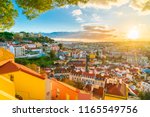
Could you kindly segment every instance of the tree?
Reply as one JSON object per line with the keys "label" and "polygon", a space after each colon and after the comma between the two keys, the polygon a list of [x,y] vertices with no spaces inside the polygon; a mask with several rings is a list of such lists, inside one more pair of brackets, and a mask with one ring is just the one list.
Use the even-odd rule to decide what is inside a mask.
{"label": "tree", "polygon": [[[63,7],[67,5],[78,5],[80,3],[85,3],[89,0],[15,0],[19,7],[21,7],[23,11],[23,15],[24,14],[26,15],[28,19],[32,19],[35,18],[41,14],[49,10],[51,10],[58,7]],[[1,0],[0,3],[0,30],[8,29],[12,27],[14,25],[15,19],[16,18],[18,14],[17,10],[14,9],[14,4],[13,6],[12,0]]]}
{"label": "tree", "polygon": [[99,59],[99,51],[97,50],[96,54],[96,58]]}
{"label": "tree", "polygon": [[31,69],[37,72],[38,70],[38,66],[35,64],[27,64],[26,66]]}
{"label": "tree", "polygon": [[15,10],[11,0],[1,0],[0,3],[0,30],[8,29],[14,25],[15,19],[17,16],[18,15],[17,10]]}
{"label": "tree", "polygon": [[59,43],[61,44],[58,44],[59,48],[62,49],[63,48],[63,44]]}
{"label": "tree", "polygon": [[15,36],[11,33],[7,32],[0,32],[0,41],[4,42],[5,41],[12,41],[13,40],[13,36]]}
{"label": "tree", "polygon": [[51,59],[55,59],[56,58],[55,51],[51,50],[49,55]]}
{"label": "tree", "polygon": [[14,39],[20,42],[21,42],[23,37],[21,36],[17,33],[15,34],[14,35]]}
{"label": "tree", "polygon": [[140,99],[143,100],[150,100],[150,92],[140,92],[139,95]]}
{"label": "tree", "polygon": [[78,81],[78,82],[75,83],[75,87],[81,90],[83,90],[84,84],[83,83]]}

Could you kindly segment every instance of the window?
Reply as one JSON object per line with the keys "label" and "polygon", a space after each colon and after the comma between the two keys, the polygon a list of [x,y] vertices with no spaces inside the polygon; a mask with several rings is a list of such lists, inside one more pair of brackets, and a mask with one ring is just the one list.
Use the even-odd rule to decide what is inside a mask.
{"label": "window", "polygon": [[66,94],[66,100],[70,100],[70,95]]}
{"label": "window", "polygon": [[57,89],[56,96],[56,98],[59,97],[60,93],[60,91],[61,90]]}
{"label": "window", "polygon": [[13,81],[14,81],[14,75],[10,75],[10,80]]}
{"label": "window", "polygon": [[15,97],[20,100],[24,100],[23,99],[20,95],[16,94]]}

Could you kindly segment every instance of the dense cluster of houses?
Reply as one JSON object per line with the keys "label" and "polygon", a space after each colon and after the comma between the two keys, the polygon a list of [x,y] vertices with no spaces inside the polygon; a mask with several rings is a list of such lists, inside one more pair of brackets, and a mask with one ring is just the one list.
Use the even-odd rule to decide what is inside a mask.
{"label": "dense cluster of houses", "polygon": [[[49,52],[52,50],[56,52],[56,56],[60,59],[55,61],[53,66],[46,68],[41,68],[46,72],[47,78],[51,78],[53,83],[51,86],[54,90],[49,91],[52,95],[53,99],[84,99],[80,97],[81,95],[86,98],[91,99],[129,99],[129,96],[138,96],[139,91],[146,92],[150,91],[150,75],[149,62],[148,57],[145,56],[136,52],[121,52],[109,47],[102,47],[97,51],[97,45],[88,47],[88,44],[83,44],[79,45],[74,43],[70,43],[63,46],[66,48],[60,49],[57,43],[50,44],[46,43],[38,43],[26,42],[26,44],[4,43],[0,43],[1,50],[5,49],[9,50],[12,54],[6,54],[9,52],[4,53],[11,57],[7,59],[10,60],[13,54],[15,58],[26,58],[39,57],[44,56],[44,54]],[[65,88],[69,86],[63,83],[58,80],[65,79],[66,78],[75,82],[80,82],[84,85],[83,90],[85,91],[77,91],[73,88]],[[29,72],[31,70],[24,68],[24,67],[13,62],[7,61],[9,64],[13,65],[13,68],[20,68],[25,69]],[[1,62],[0,67],[6,64],[0,57]],[[0,55],[4,58],[2,50],[0,51]],[[46,82],[46,87],[50,85]],[[17,88],[16,91],[21,95]],[[75,96],[71,97],[72,92]],[[45,87],[44,92],[48,89]],[[66,95],[62,94],[64,91]],[[23,96],[24,98],[24,93]]]}
{"label": "dense cluster of houses", "polygon": [[[85,88],[90,86],[91,87],[96,87],[96,88],[104,91],[104,93],[103,93],[104,95],[108,85],[108,84],[112,84],[111,85],[115,87],[118,86],[118,89],[115,90],[123,90],[122,94],[126,94],[123,96],[128,96],[126,95],[129,90],[129,92],[131,95],[138,96],[138,93],[141,91],[149,91],[150,88],[149,83],[147,79],[149,74],[143,71],[144,68],[140,66],[136,66],[129,63],[113,63],[105,65],[100,65],[94,66],[94,64],[89,64],[88,67],[89,71],[86,71],[86,60],[83,59],[79,60],[75,60],[69,61],[67,62],[65,67],[63,66],[59,67],[61,66],[51,69],[49,69],[49,73],[52,73],[57,79],[68,78],[76,82],[81,82],[84,84]],[[99,94],[100,98],[104,96],[98,93],[100,92],[96,93]],[[90,92],[93,93],[93,91],[90,87]],[[62,63],[62,61],[57,62],[60,63],[58,62]]]}
{"label": "dense cluster of houses", "polygon": [[47,55],[45,54],[51,51],[51,50],[58,51],[59,49],[59,48],[58,44],[38,43],[33,43],[32,41],[28,41],[23,44],[21,44],[13,42],[2,43],[1,41],[0,46],[0,47],[4,48],[8,50],[15,55],[15,58],[37,58]]}
{"label": "dense cluster of houses", "polygon": [[7,50],[3,48],[0,48],[0,100],[13,100],[17,99],[24,100],[47,100],[51,99],[56,100],[54,99],[69,100],[90,100],[91,98],[91,94],[85,92],[70,86],[66,84],[60,82],[53,78],[52,79],[48,79],[47,75],[38,73],[20,64],[14,62],[14,55]]}

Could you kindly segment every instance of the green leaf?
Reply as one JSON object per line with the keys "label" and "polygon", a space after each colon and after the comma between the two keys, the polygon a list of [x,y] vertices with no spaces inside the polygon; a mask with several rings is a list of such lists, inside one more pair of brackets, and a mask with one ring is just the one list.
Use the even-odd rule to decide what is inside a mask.
{"label": "green leaf", "polygon": [[2,30],[3,32],[4,29],[8,29],[13,26],[15,22],[15,18],[16,18],[18,14],[17,10],[15,10],[11,0],[1,0],[0,3],[0,32]]}

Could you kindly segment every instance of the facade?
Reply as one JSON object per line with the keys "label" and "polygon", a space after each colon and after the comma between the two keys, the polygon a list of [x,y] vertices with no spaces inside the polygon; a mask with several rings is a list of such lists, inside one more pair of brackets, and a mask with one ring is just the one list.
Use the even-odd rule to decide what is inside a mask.
{"label": "facade", "polygon": [[105,83],[105,78],[104,78],[99,75],[93,74],[94,73],[83,72],[79,71],[79,72],[74,71],[72,72],[71,72],[69,77],[71,81],[72,80],[75,81],[79,81],[86,85],[89,84],[101,87],[104,87]]}
{"label": "facade", "polygon": [[16,99],[15,96],[15,86],[13,82],[0,75],[0,100],[15,100]]}
{"label": "facade", "polygon": [[44,53],[43,52],[43,50],[41,49],[32,49],[30,50],[36,54]]}
{"label": "facade", "polygon": [[145,92],[150,92],[150,83],[148,82],[141,82],[141,90]]}
{"label": "facade", "polygon": [[37,46],[36,44],[28,44],[27,43],[26,48],[30,49],[34,49],[38,47]]}
{"label": "facade", "polygon": [[64,83],[60,82],[55,79],[51,79],[51,96],[53,100],[89,100],[91,99],[91,95],[90,94],[83,91],[77,89],[71,86]]}
{"label": "facade", "polygon": [[69,78],[70,74],[70,69],[64,68],[56,68],[54,71],[54,77],[58,79]]}
{"label": "facade", "polygon": [[35,44],[37,48],[41,48],[42,46],[42,44],[38,42],[35,43]]}
{"label": "facade", "polygon": [[39,74],[24,66],[11,61],[4,64],[5,65],[0,66],[0,74],[5,77],[9,80],[13,82],[15,86],[16,95],[19,97],[20,97],[25,100],[44,100],[46,97],[47,92],[49,92],[50,91],[46,91],[46,82],[45,77]]}
{"label": "facade", "polygon": [[132,53],[126,56],[126,58],[127,62],[132,64],[145,66],[150,64],[149,63],[148,57],[141,55],[137,55],[136,53]]}
{"label": "facade", "polygon": [[128,88],[126,84],[122,82],[116,82],[115,84],[111,83],[107,83],[105,86],[104,100],[127,100],[128,98]]}
{"label": "facade", "polygon": [[4,63],[6,61],[10,60],[14,60],[14,55],[7,50],[3,48],[0,48],[0,63]]}
{"label": "facade", "polygon": [[23,46],[15,45],[11,45],[9,46],[10,52],[12,52],[14,54],[16,58],[19,57],[25,56],[25,47]]}

